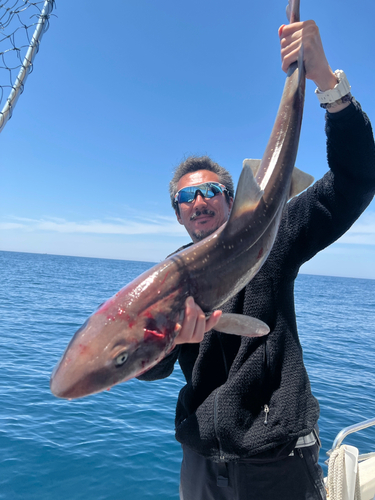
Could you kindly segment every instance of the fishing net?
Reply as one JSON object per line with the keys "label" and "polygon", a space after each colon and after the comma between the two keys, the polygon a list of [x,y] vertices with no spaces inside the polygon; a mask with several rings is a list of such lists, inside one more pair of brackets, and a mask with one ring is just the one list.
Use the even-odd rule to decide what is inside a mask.
{"label": "fishing net", "polygon": [[0,133],[11,116],[19,95],[23,92],[26,79],[33,68],[33,60],[39,49],[39,45],[43,34],[48,28],[50,16],[54,6],[54,0],[33,1],[27,0],[0,0],[0,111]]}

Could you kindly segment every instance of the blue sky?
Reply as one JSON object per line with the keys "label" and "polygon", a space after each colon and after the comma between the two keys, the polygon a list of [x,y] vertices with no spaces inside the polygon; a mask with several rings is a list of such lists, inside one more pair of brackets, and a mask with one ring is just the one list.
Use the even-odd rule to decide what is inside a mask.
{"label": "blue sky", "polygon": [[[10,120],[1,134],[0,250],[152,261],[157,262],[190,239],[177,222],[169,202],[168,184],[174,167],[188,154],[207,154],[230,170],[236,183],[245,157],[261,158],[273,125],[285,80],[280,64],[278,27],[285,22],[285,0],[263,2],[208,0],[181,2],[174,0],[115,0],[107,4],[93,0],[57,0],[49,31],[45,34],[31,74]],[[375,124],[374,4],[369,0],[361,1],[360,10],[347,0],[301,0],[301,18],[317,21],[331,68],[345,70],[352,87],[352,92]],[[303,267],[305,273],[375,278],[375,202],[346,235]],[[315,85],[308,81],[304,116],[297,166],[318,178],[327,170],[323,113],[314,94]]]}

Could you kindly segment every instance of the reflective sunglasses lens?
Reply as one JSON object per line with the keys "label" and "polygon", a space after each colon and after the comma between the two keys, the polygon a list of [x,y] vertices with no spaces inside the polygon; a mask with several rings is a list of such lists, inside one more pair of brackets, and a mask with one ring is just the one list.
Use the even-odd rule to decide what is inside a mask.
{"label": "reflective sunglasses lens", "polygon": [[194,200],[198,191],[202,193],[205,198],[213,198],[216,194],[224,192],[223,190],[219,185],[211,183],[205,183],[198,186],[189,186],[180,190],[177,194],[176,199],[177,203],[191,202]]}
{"label": "reflective sunglasses lens", "polygon": [[190,202],[194,200],[196,192],[197,192],[198,188],[196,187],[186,187],[178,193],[178,201],[179,203]]}

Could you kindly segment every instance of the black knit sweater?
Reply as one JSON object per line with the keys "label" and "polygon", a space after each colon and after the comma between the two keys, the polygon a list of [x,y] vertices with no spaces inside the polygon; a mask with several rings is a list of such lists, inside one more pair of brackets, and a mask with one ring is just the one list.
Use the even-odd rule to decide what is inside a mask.
{"label": "black knit sweater", "polygon": [[287,204],[273,249],[262,268],[249,284],[223,307],[223,311],[245,314],[259,318],[269,325],[271,330],[268,336],[260,338],[239,337],[210,331],[200,344],[187,344],[176,347],[172,353],[140,378],[144,380],[153,380],[170,376],[177,358],[187,381],[179,395],[176,413],[176,439],[200,454],[217,462],[220,458],[228,461],[251,457],[277,447],[311,432],[319,417],[319,406],[311,391],[298,336],[294,306],[294,282],[301,265],[345,233],[367,206],[375,193],[375,151],[371,124],[357,102],[347,108],[336,114],[327,113],[326,124],[328,160],[330,171],[306,191]]}

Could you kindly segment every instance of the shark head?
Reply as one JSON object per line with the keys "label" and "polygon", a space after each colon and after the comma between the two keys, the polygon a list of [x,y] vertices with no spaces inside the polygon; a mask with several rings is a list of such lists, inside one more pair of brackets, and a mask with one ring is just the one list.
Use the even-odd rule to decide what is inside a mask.
{"label": "shark head", "polygon": [[[58,397],[69,399],[77,398],[109,389],[114,385],[140,375],[160,361],[174,346],[174,340],[178,332],[177,322],[180,318],[178,291],[164,295],[155,293],[153,289],[155,282],[152,275],[127,286],[106,302],[82,325],[73,337],[51,376],[50,387],[53,394]],[[141,287],[145,300],[135,300]],[[148,294],[154,298],[151,302],[147,300]],[[144,291],[150,286],[150,294]],[[172,308],[177,303],[177,309]]]}

